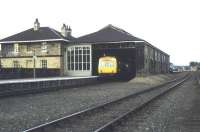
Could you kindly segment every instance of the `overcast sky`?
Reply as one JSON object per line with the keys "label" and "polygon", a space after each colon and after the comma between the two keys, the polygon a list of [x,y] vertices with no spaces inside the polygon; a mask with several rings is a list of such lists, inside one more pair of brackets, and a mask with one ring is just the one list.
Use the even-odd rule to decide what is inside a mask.
{"label": "overcast sky", "polygon": [[199,41],[200,31],[200,4],[199,0],[97,0],[26,0],[1,0],[0,3],[0,39],[4,38],[32,27],[35,17],[39,19],[41,26],[48,26],[57,30],[60,31],[63,22],[64,23],[71,26],[73,35],[77,37],[96,31],[109,24],[112,24],[125,30],[137,37],[144,39],[165,52],[171,55],[171,62],[177,65],[187,65],[191,61],[200,61],[200,45]]}

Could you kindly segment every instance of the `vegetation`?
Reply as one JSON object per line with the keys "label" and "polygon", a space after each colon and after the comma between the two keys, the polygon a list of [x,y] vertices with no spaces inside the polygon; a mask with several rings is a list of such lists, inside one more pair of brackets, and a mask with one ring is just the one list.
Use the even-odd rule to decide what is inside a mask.
{"label": "vegetation", "polygon": [[196,62],[192,61],[191,63],[190,61],[190,66],[200,66],[200,62]]}

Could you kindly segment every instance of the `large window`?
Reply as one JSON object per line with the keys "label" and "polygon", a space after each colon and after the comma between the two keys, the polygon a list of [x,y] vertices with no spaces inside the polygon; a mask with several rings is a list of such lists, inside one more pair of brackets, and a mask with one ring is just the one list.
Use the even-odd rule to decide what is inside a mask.
{"label": "large window", "polygon": [[40,67],[43,68],[47,68],[47,60],[40,60]]}
{"label": "large window", "polygon": [[73,46],[68,48],[67,49],[67,64],[68,70],[90,70],[90,47],[84,46],[86,47],[82,46]]}

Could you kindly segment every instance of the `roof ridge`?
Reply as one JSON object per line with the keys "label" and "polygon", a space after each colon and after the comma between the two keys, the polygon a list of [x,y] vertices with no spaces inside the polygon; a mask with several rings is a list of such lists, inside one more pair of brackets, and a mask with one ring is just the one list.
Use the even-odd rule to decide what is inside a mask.
{"label": "roof ridge", "polygon": [[30,28],[25,30],[24,30],[18,33],[14,33],[13,35],[6,37],[5,37],[1,39],[0,38],[0,42],[2,42],[2,40],[6,39],[19,34],[22,33],[23,33],[32,29],[34,28]]}
{"label": "roof ridge", "polygon": [[63,39],[63,38],[60,34],[56,33],[59,31],[56,32],[56,30],[52,28],[48,27],[54,34]]}
{"label": "roof ridge", "polygon": [[79,37],[77,38],[79,38],[89,35],[94,34],[98,32],[103,30],[104,29],[108,28],[109,27],[117,31],[130,36],[135,37],[133,35],[120,28],[117,27],[111,24],[108,24],[108,25],[92,33],[86,34],[87,35],[83,35]]}
{"label": "roof ridge", "polygon": [[30,28],[26,30],[20,32],[5,38],[1,39],[0,42],[1,43],[9,43],[13,42],[11,43],[18,42],[27,42],[32,41],[37,42],[35,41],[50,40],[58,40],[67,41],[68,43],[69,39],[63,37],[59,32],[52,28],[45,26],[47,27],[40,27],[38,31],[34,31],[33,28]]}
{"label": "roof ridge", "polygon": [[133,35],[122,29],[111,24],[108,25],[108,26],[115,30],[127,35],[134,37]]}

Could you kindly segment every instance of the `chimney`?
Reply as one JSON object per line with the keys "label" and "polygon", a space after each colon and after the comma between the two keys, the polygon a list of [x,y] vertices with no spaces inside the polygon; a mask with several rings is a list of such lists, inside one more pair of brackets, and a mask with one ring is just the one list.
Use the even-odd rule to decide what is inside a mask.
{"label": "chimney", "polygon": [[71,36],[71,32],[72,32],[70,25],[67,30],[68,37],[69,36]]}
{"label": "chimney", "polygon": [[34,23],[34,31],[35,31],[39,30],[40,26],[40,24],[38,20],[38,19],[37,17]]}
{"label": "chimney", "polygon": [[64,37],[68,37],[71,36],[71,31],[72,31],[70,27],[71,26],[66,26],[64,23],[61,29],[61,33]]}
{"label": "chimney", "polygon": [[67,28],[65,24],[64,23],[61,29],[61,33],[65,38],[67,35]]}

